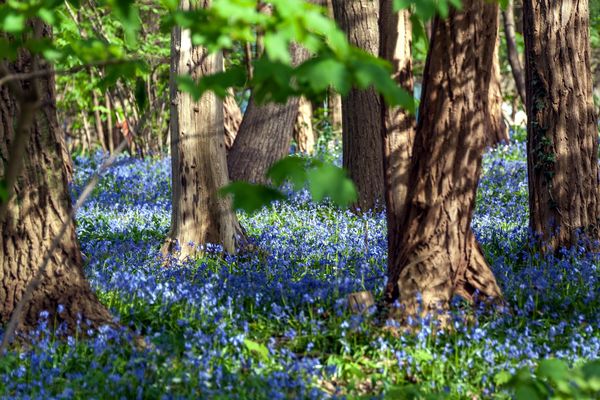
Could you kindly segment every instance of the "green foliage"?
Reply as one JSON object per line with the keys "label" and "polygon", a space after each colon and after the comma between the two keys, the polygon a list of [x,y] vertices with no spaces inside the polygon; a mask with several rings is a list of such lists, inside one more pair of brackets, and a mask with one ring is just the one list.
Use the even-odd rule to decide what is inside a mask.
{"label": "green foliage", "polygon": [[415,14],[422,20],[426,21],[434,17],[437,12],[442,18],[446,18],[451,6],[460,10],[462,6],[460,0],[394,0],[393,6],[396,11],[403,9],[407,9],[411,8]]}
{"label": "green foliage", "polygon": [[4,179],[0,179],[0,203],[5,202],[8,200],[8,189],[6,183]]}
{"label": "green foliage", "polygon": [[263,185],[239,181],[235,181],[222,188],[219,193],[223,196],[231,194],[233,202],[233,208],[243,210],[249,213],[252,213],[275,201],[285,199],[285,196],[279,191],[273,188]]}
{"label": "green foliage", "polygon": [[517,400],[554,399],[582,399],[597,398],[600,394],[600,360],[591,361],[579,367],[570,369],[565,361],[557,359],[547,359],[540,362],[533,374],[526,366],[515,373],[512,377],[505,371],[499,372],[495,377],[496,383],[504,386],[513,391]]}
{"label": "green foliage", "polygon": [[[347,176],[345,171],[331,163],[313,159],[307,159],[295,156],[288,156],[274,164],[267,172],[267,176],[277,188],[286,182],[290,182],[295,191],[307,186],[314,201],[321,201],[328,197],[335,204],[342,207],[346,207],[357,200],[357,193],[353,183]],[[240,209],[252,213],[275,201],[287,198],[280,190],[270,186],[243,182],[233,182],[220,190],[221,195],[232,195],[234,209]]]}

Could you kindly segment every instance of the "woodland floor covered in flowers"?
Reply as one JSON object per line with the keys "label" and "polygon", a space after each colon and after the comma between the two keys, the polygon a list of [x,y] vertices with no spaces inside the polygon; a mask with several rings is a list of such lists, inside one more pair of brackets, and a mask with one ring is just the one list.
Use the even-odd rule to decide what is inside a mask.
{"label": "woodland floor covered in flowers", "polygon": [[[529,249],[526,170],[524,143],[516,143],[486,154],[473,226],[509,304],[504,313],[479,313],[457,300],[454,331],[431,333],[430,321],[420,321],[419,334],[394,337],[373,323],[373,314],[351,315],[345,304],[348,293],[367,289],[379,296],[385,284],[386,256],[385,215],[370,213],[359,217],[326,204],[312,204],[305,193],[292,194],[289,202],[279,203],[252,216],[239,216],[256,248],[235,256],[219,257],[219,248],[209,248],[207,257],[164,268],[159,251],[168,230],[170,217],[170,160],[122,158],[104,175],[92,198],[77,215],[79,241],[87,260],[86,271],[101,300],[108,305],[123,328],[102,330],[90,340],[73,337],[61,342],[41,328],[36,344],[0,358],[0,397],[5,398],[161,398],[262,399],[372,397],[403,398],[431,394],[446,398],[509,398],[512,394],[502,386],[520,367],[533,367],[544,358],[559,358],[571,365],[598,358],[600,351],[600,277],[597,260],[577,249],[558,258],[541,258]],[[79,192],[103,156],[77,158],[73,193]],[[477,314],[476,322],[464,323],[464,314]]]}

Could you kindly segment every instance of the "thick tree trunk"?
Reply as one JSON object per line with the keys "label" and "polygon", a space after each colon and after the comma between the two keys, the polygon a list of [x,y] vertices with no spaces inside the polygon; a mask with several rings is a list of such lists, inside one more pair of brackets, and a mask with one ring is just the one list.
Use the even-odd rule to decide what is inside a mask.
{"label": "thick tree trunk", "polygon": [[223,101],[224,113],[224,122],[225,144],[227,150],[230,149],[235,141],[243,117],[240,109],[235,100],[233,89],[228,89],[228,94]]}
{"label": "thick tree trunk", "polygon": [[[197,252],[196,246],[209,243],[222,245],[225,251],[234,253],[238,224],[235,214],[231,211],[230,202],[218,196],[218,190],[228,183],[226,155],[224,136],[223,103],[213,92],[206,92],[198,102],[194,101],[191,95],[178,90],[175,78],[181,74],[190,74],[195,79],[221,71],[224,66],[221,53],[210,54],[203,48],[193,46],[189,31],[175,27],[172,34],[171,53],[171,128],[172,190],[172,212],[171,229],[164,251],[173,252],[179,244],[180,250],[174,252],[180,259]],[[180,5],[181,9],[186,10],[191,8],[191,0],[181,0]],[[199,6],[208,7],[210,0],[202,0]]]}
{"label": "thick tree trunk", "polygon": [[[403,235],[403,226],[406,198],[408,189],[412,150],[415,133],[415,118],[400,108],[389,107],[382,101],[382,132],[386,210],[388,233],[388,270],[393,268],[393,262],[397,259],[400,239]],[[393,0],[380,0],[380,6],[381,12],[379,20],[380,38],[380,57],[389,61],[393,67],[394,78],[399,85],[412,94],[413,88],[412,57],[411,51],[412,39],[412,30],[409,11],[403,10],[398,13],[393,12]]]}
{"label": "thick tree trunk", "polygon": [[[68,190],[66,172],[62,156],[61,135],[56,116],[55,89],[53,76],[38,78],[42,107],[33,117],[21,173],[14,187],[14,196],[9,203],[6,216],[0,223],[0,318],[2,323],[6,323],[28,284],[36,274],[52,241],[59,231],[64,221],[68,220],[71,207],[71,201]],[[47,267],[40,288],[34,292],[31,301],[25,305],[20,327],[26,331],[36,326],[41,311],[49,311],[50,320],[65,321],[72,333],[75,329],[79,314],[84,328],[89,320],[91,327],[112,322],[108,311],[99,301],[87,282],[82,269],[83,264],[73,221],[69,221],[69,225],[58,247],[54,252]],[[0,176],[4,176],[5,166],[11,156],[8,151],[15,139],[15,123],[20,117],[19,103],[5,85],[0,90]],[[22,51],[17,60],[8,66],[13,73],[27,73],[32,71],[32,57]],[[40,24],[44,36],[51,36],[50,27]],[[20,86],[26,91],[32,90],[32,82],[23,82]],[[60,304],[65,310],[56,314]]]}
{"label": "thick tree trunk", "polygon": [[515,25],[515,21],[513,5],[513,1],[510,0],[505,10],[502,11],[508,58],[519,96],[523,104],[526,102],[525,75],[519,56],[516,42]]}
{"label": "thick tree trunk", "polygon": [[530,225],[533,231],[541,235],[545,245],[556,250],[564,246],[569,247],[577,243],[577,233],[580,229],[594,240],[598,239],[598,228],[600,214],[597,123],[592,96],[592,79],[590,70],[589,13],[587,1],[559,0],[524,0],[524,33],[526,52],[526,95],[527,105],[529,199],[530,205]]}
{"label": "thick tree trunk", "polygon": [[483,297],[499,298],[502,294],[476,242],[470,227],[483,154],[486,144],[486,117],[488,109],[488,91],[491,78],[493,51],[497,33],[498,5],[484,0],[465,0],[461,11],[452,9],[446,20],[434,19],[432,39],[424,73],[423,88],[413,154],[402,234],[397,243],[397,250],[392,249],[386,296],[388,302],[399,300],[404,309],[393,309],[391,315],[395,318],[438,311],[447,308],[454,294],[458,294],[471,301],[477,289]]}
{"label": "thick tree trunk", "polygon": [[313,154],[316,142],[315,134],[312,123],[312,117],[313,111],[312,102],[301,96],[299,104],[298,111],[294,128],[294,132],[293,136],[300,152],[304,154]]}
{"label": "thick tree trunk", "polygon": [[488,144],[493,147],[502,143],[509,143],[510,139],[509,134],[508,127],[504,120],[502,109],[502,105],[503,99],[501,87],[501,75],[498,49],[499,51],[499,40],[497,40],[494,50],[493,57],[492,72],[489,91],[489,104],[488,127]]}
{"label": "thick tree trunk", "polygon": [[[239,180],[265,184],[266,180],[265,174],[272,164],[289,154],[299,103],[299,98],[291,98],[284,104],[269,103],[261,105],[256,104],[252,95],[245,112],[235,141],[229,152],[227,160],[231,180]],[[296,65],[308,59],[309,53],[298,45],[291,45],[292,63]]]}
{"label": "thick tree trunk", "polygon": [[[342,99],[343,165],[348,171],[350,177],[355,183],[358,193],[358,201],[356,206],[363,210],[371,209],[377,206],[383,206],[384,200],[384,188],[382,142],[381,132],[382,126],[381,108],[382,106],[380,97],[373,88],[365,90],[352,89],[347,96]],[[336,21],[347,35],[350,43],[372,54],[377,55],[379,51],[379,37],[378,28],[379,2],[372,0],[333,0],[332,2]]]}

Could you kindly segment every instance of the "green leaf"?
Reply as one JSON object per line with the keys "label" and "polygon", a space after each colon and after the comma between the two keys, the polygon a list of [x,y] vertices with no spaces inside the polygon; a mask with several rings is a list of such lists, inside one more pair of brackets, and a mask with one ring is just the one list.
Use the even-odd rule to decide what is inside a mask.
{"label": "green leaf", "polygon": [[200,96],[207,91],[211,91],[221,98],[225,98],[227,95],[227,89],[231,87],[243,87],[246,81],[246,71],[244,67],[240,66],[234,66],[225,71],[216,73],[202,77],[199,82],[198,87],[200,91]]}
{"label": "green leaf", "polygon": [[272,32],[264,36],[264,41],[265,51],[270,60],[281,62],[288,65],[291,61],[289,50],[289,40],[283,35],[279,32]]}
{"label": "green leaf", "polygon": [[140,77],[141,78],[137,78],[134,93],[138,109],[141,110],[145,110],[148,105],[148,99],[146,87],[146,81]]}
{"label": "green leaf", "polygon": [[330,163],[324,163],[313,168],[307,172],[309,190],[314,201],[320,201],[327,197],[331,199],[337,206],[345,207],[356,201],[357,197],[357,193],[354,184],[347,176],[344,170]]}
{"label": "green leaf", "polygon": [[5,181],[3,180],[4,179],[0,180],[0,203],[5,202],[9,199],[8,198],[9,192]]}
{"label": "green leaf", "polygon": [[189,93],[195,101],[199,100],[202,94],[202,92],[199,87],[190,75],[181,75],[176,77],[176,82],[179,90],[183,92]]}
{"label": "green leaf", "polygon": [[244,339],[244,344],[248,350],[252,352],[257,354],[261,360],[265,362],[269,360],[269,353],[268,348],[264,345],[249,339]]}
{"label": "green leaf", "polygon": [[307,179],[306,166],[307,168],[307,161],[305,158],[294,156],[288,156],[273,164],[267,172],[267,177],[270,178],[274,185],[279,186],[287,180],[291,182],[295,190],[300,190],[304,185]]}
{"label": "green leaf", "polygon": [[512,375],[507,371],[501,371],[494,375],[494,382],[497,386],[501,386],[507,384],[511,379]]}
{"label": "green leaf", "polygon": [[297,70],[297,76],[299,81],[306,84],[315,93],[323,93],[331,86],[342,95],[348,93],[351,87],[350,76],[344,64],[333,58],[314,58],[300,65]]}
{"label": "green leaf", "polygon": [[233,209],[240,209],[249,213],[252,213],[277,200],[282,200],[286,198],[280,191],[264,185],[250,183],[246,182],[236,181],[220,189],[219,192],[220,196],[232,195],[233,205]]}
{"label": "green leaf", "polygon": [[571,374],[568,367],[564,361],[557,359],[547,359],[540,361],[536,370],[536,375],[540,378],[546,378],[551,380],[555,382],[566,381],[568,380]]}
{"label": "green leaf", "polygon": [[1,18],[0,22],[0,26],[2,30],[9,33],[13,33],[13,34],[22,32],[25,28],[26,17],[24,14],[20,14],[12,11],[8,11],[7,13],[0,17]]}

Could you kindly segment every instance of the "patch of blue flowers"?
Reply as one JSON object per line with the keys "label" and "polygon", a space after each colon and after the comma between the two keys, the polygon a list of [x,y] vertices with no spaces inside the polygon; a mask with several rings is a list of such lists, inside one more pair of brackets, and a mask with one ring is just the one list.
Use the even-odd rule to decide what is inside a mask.
{"label": "patch of blue flowers", "polygon": [[[87,261],[86,272],[101,300],[110,307],[121,328],[103,328],[91,339],[71,338],[66,342],[56,340],[46,327],[53,322],[43,318],[34,345],[8,354],[0,362],[0,397],[5,398],[172,398],[261,399],[373,397],[396,396],[405,389],[439,394],[444,398],[511,398],[499,385],[498,373],[536,365],[542,358],[557,357],[573,365],[600,356],[600,277],[597,258],[577,248],[558,257],[540,257],[531,247],[528,231],[526,166],[524,144],[518,143],[492,151],[486,155],[473,226],[508,301],[508,311],[494,314],[472,309],[457,300],[453,330],[434,333],[431,320],[414,321],[421,327],[416,335],[394,336],[373,324],[373,314],[350,315],[345,304],[347,294],[364,289],[380,294],[385,284],[387,248],[384,213],[367,213],[361,216],[323,204],[313,204],[305,192],[291,194],[289,201],[240,218],[257,250],[223,258],[219,246],[207,246],[205,257],[164,267],[159,253],[170,221],[170,160],[121,158],[105,175],[98,188],[77,217],[79,239]],[[103,158],[101,154],[77,158],[73,192],[77,194]]]}

